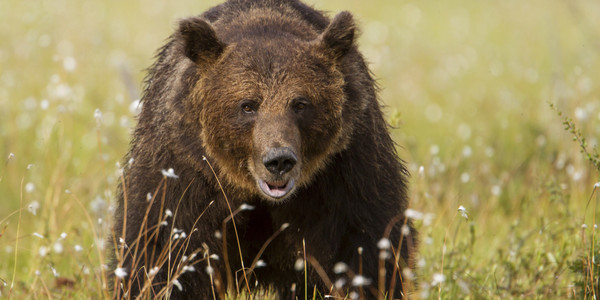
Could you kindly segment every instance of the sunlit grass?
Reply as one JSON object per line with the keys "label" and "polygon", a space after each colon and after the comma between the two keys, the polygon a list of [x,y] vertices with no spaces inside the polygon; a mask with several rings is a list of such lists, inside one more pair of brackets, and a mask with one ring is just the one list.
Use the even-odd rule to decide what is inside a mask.
{"label": "sunlit grass", "polygon": [[[316,7],[333,12],[349,10],[358,17],[362,31],[360,45],[382,87],[381,96],[400,154],[411,171],[411,207],[423,217],[416,222],[421,238],[416,274],[418,285],[413,297],[454,299],[458,298],[567,297],[592,297],[595,292],[581,288],[598,281],[597,267],[590,263],[598,248],[596,233],[599,171],[589,162],[570,132],[563,129],[563,120],[547,103],[551,103],[579,129],[591,152],[600,138],[600,5],[593,1],[428,1],[410,2],[390,0],[375,1],[311,1]],[[110,217],[121,166],[116,164],[127,151],[142,80],[155,52],[173,30],[176,19],[199,13],[219,1],[150,2],[146,1],[35,1],[0,1],[0,198],[0,297],[23,298],[105,298],[112,293],[103,289],[104,242],[110,233]],[[114,276],[114,270],[106,270],[105,276]],[[467,219],[457,209],[464,206]]]}

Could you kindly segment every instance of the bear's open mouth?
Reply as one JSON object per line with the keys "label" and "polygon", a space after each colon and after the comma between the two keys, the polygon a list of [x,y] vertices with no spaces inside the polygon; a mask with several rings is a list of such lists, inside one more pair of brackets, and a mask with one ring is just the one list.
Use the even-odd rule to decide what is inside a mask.
{"label": "bear's open mouth", "polygon": [[290,192],[294,186],[294,179],[289,179],[291,180],[284,181],[267,182],[263,180],[259,180],[259,186],[264,193],[269,196],[275,198],[282,198]]}

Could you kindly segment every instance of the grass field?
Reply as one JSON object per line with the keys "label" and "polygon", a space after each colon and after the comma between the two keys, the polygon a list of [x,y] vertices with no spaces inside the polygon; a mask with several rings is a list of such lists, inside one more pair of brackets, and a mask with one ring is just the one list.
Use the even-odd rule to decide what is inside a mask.
{"label": "grass field", "polygon": [[[592,0],[422,1],[306,0],[318,8],[334,12],[350,9],[359,20],[362,31],[360,45],[382,87],[381,97],[400,154],[411,170],[411,204],[421,238],[413,298],[471,299],[528,298],[596,298],[600,267],[600,245],[597,241],[596,217],[600,198],[600,163],[593,151],[600,139],[600,2]],[[118,163],[127,150],[142,80],[156,50],[171,33],[178,18],[198,14],[218,1],[146,1],[0,0],[0,220],[0,298],[54,298],[105,299],[102,283],[104,237],[110,232],[110,217],[119,171]]]}

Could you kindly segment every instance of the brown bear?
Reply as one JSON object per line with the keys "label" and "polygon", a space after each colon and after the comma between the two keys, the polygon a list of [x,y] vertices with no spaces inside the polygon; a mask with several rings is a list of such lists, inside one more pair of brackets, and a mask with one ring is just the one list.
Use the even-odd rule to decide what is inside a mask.
{"label": "brown bear", "polygon": [[356,25],[350,12],[341,12],[331,20],[322,13],[296,0],[230,0],[198,16],[181,20],[177,30],[160,50],[156,61],[150,69],[142,99],[143,106],[126,161],[115,216],[111,255],[114,274],[112,288],[115,297],[163,297],[199,299],[224,298],[224,294],[275,295],[281,299],[304,298],[305,294],[338,295],[372,299],[380,297],[402,298],[409,278],[402,278],[403,269],[410,268],[417,235],[404,214],[407,207],[407,171],[398,157],[376,96],[376,85],[363,58],[357,49],[355,38]]}

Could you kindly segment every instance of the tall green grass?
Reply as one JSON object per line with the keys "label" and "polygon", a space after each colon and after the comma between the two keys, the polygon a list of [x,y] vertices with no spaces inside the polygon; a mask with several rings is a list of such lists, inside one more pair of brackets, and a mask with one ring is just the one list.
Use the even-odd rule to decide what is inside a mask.
{"label": "tall green grass", "polygon": [[[377,1],[338,0],[309,2],[327,11],[351,10],[361,22],[360,45],[382,87],[381,95],[400,154],[411,170],[411,204],[421,240],[417,262],[414,298],[590,298],[598,296],[598,262],[597,221],[600,173],[593,159],[600,132],[600,4],[589,0],[554,1]],[[102,287],[114,270],[103,270],[105,241],[110,232],[110,217],[121,166],[115,165],[126,152],[136,110],[134,101],[139,99],[142,80],[156,50],[171,33],[178,18],[198,14],[219,1],[182,1],[174,3],[155,1],[0,1],[0,248],[0,298],[104,298],[112,295]]]}

